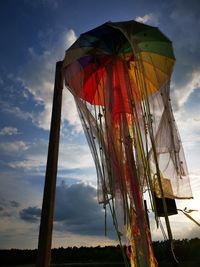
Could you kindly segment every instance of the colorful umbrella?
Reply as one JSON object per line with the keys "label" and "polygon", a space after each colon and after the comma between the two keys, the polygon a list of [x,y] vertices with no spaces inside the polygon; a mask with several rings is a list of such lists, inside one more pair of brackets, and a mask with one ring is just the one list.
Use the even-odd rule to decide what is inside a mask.
{"label": "colorful umbrella", "polygon": [[104,206],[109,205],[118,237],[121,245],[124,241],[131,249],[129,254],[131,266],[152,267],[156,265],[151,246],[149,230],[146,221],[143,203],[143,191],[148,189],[153,209],[156,209],[154,202],[154,193],[157,197],[182,198],[191,198],[191,192],[184,155],[171,108],[169,93],[170,78],[175,60],[171,41],[157,28],[133,21],[114,23],[109,22],[83,34],[76,41],[66,52],[64,63],[64,73],[66,85],[74,96],[83,126],[96,166],[98,181],[98,199]]}
{"label": "colorful umbrella", "polygon": [[[66,69],[66,73],[68,68],[76,68],[77,62],[79,65],[79,71],[68,77],[67,82],[74,91],[76,95],[92,104],[101,105],[105,104],[103,88],[103,84],[106,78],[104,74],[110,65],[114,65],[114,72],[121,73],[128,68],[128,72],[134,84],[137,84],[139,98],[152,93],[159,89],[169,78],[171,74],[175,60],[171,41],[157,28],[153,27],[133,21],[128,22],[112,23],[108,22],[96,28],[81,35],[75,43],[67,50],[64,62]],[[80,76],[84,76],[83,87],[81,91],[77,80]],[[143,84],[145,84],[147,92],[143,92]],[[122,91],[125,91],[124,86],[126,86],[121,84]]]}

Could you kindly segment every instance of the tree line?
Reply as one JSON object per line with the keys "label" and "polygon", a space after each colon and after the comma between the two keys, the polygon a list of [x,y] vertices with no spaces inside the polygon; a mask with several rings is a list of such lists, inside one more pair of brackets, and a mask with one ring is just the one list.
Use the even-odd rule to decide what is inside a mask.
{"label": "tree line", "polygon": [[[105,262],[112,263],[121,263],[123,267],[123,258],[120,246],[119,246],[91,247],[71,247],[65,248],[61,247],[52,249],[52,254],[51,260],[53,264],[70,263],[79,262],[84,263],[84,262],[88,263],[96,262],[100,263]],[[200,239],[196,238],[189,240],[186,239],[182,240],[177,240],[174,242],[175,246],[175,254],[180,263],[188,262],[192,262],[196,264],[191,266],[200,266]],[[8,249],[10,250],[0,249],[0,266],[19,265],[36,264],[37,251],[36,249],[32,250],[28,249]],[[160,266],[164,263],[169,263],[167,266],[173,266],[170,264],[171,260],[171,257],[169,245],[168,241],[157,241],[153,243],[153,247],[155,256]],[[125,246],[123,249],[126,250]]]}

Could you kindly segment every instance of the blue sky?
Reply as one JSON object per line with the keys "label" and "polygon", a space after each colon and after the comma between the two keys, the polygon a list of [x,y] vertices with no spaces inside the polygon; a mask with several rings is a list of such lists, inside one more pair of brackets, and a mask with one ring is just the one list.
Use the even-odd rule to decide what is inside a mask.
{"label": "blue sky", "polygon": [[[200,151],[200,43],[199,35],[200,31],[200,4],[198,0],[183,1],[179,0],[175,1],[121,0],[96,1],[92,0],[1,0],[0,5],[0,30],[1,34],[0,51],[0,113],[0,219],[0,248],[37,248],[38,231],[46,162],[55,66],[56,61],[63,59],[65,51],[76,39],[80,34],[107,21],[129,20],[134,19],[152,25],[157,26],[172,40],[177,61],[174,70],[171,83],[171,94],[174,112],[182,139],[189,170],[194,200],[177,201],[177,207],[184,208],[199,209],[200,193],[200,183],[199,179],[200,169],[199,157]],[[104,237],[104,214],[96,199],[96,174],[93,161],[84,136],[72,97],[65,87],[63,94],[62,120],[55,217],[53,240],[53,247],[66,246],[83,246],[115,244],[115,237],[111,223],[109,224],[108,237]],[[170,218],[173,233],[175,238],[188,238],[200,235],[200,230],[183,215],[179,214]],[[152,235],[154,239],[162,239],[161,234],[152,221]],[[200,222],[200,212],[195,212],[193,216]],[[111,222],[110,216],[107,222]]]}

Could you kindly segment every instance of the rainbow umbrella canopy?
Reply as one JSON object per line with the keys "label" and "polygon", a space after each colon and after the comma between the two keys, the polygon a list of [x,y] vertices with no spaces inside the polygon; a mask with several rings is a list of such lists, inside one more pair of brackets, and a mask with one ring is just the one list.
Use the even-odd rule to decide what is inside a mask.
{"label": "rainbow umbrella canopy", "polygon": [[[75,67],[78,62],[81,72],[75,72],[74,75],[70,76],[68,81],[77,95],[92,104],[99,105],[105,105],[103,80],[104,81],[105,77],[103,74],[107,71],[109,66],[114,64],[116,68],[121,63],[121,68],[125,64],[129,71],[129,74],[134,82],[138,83],[137,78],[143,77],[143,81],[139,82],[146,82],[147,94],[151,94],[160,88],[160,86],[168,80],[171,74],[175,60],[171,41],[160,32],[157,28],[149,26],[133,21],[127,21],[129,22],[111,23],[107,23],[81,35],[79,39],[67,50],[65,58],[65,66]],[[77,79],[80,75],[84,75],[84,83],[81,92],[79,85],[76,83]],[[142,84],[138,84],[140,93],[142,95]],[[135,70],[137,68],[137,76]]]}
{"label": "rainbow umbrella canopy", "polygon": [[192,196],[185,159],[177,128],[172,111],[169,94],[170,86],[170,79],[175,59],[171,41],[157,28],[133,21],[115,23],[109,22],[82,34],[77,40],[66,52],[63,69],[66,85],[74,96],[82,123],[94,160],[97,172],[98,196],[99,203],[103,203],[104,207],[109,206],[120,244],[130,245],[130,249],[127,253],[130,259],[131,266],[140,266],[144,267],[157,265],[153,255],[150,239],[149,229],[146,222],[143,201],[143,192],[147,191],[156,218],[155,196],[159,198],[191,198]]}

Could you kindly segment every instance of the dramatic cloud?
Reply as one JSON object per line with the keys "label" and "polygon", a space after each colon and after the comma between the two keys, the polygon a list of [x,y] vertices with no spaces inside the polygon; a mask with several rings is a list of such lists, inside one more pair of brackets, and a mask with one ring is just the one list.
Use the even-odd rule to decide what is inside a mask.
{"label": "dramatic cloud", "polygon": [[14,127],[5,127],[0,130],[0,135],[5,136],[7,135],[8,136],[19,134],[18,129]]}
{"label": "dramatic cloud", "polygon": [[4,199],[0,199],[0,205],[1,203],[0,210],[0,217],[4,218],[9,217],[11,217],[15,215],[16,213],[16,207],[17,209],[20,205],[17,201],[11,200],[13,201],[8,201]]}
{"label": "dramatic cloud", "polygon": [[[0,149],[1,153],[0,164],[0,217],[0,248],[36,248],[38,240],[38,232],[48,147],[48,132],[50,124],[56,61],[64,59],[65,50],[77,39],[76,35],[88,30],[109,20],[113,21],[135,19],[140,22],[156,26],[172,41],[176,59],[172,80],[172,96],[173,108],[185,151],[194,196],[194,200],[177,201],[177,207],[182,208],[199,209],[199,192],[200,184],[199,180],[200,130],[200,112],[199,108],[200,98],[200,40],[199,36],[200,20],[199,12],[200,8],[200,0],[153,1],[141,0],[135,5],[129,0],[126,5],[117,3],[113,13],[113,3],[108,4],[106,10],[101,3],[79,5],[71,0],[71,6],[62,0],[23,0],[21,4],[15,4],[13,0],[12,9],[9,3],[2,6],[1,26],[6,30],[2,32],[2,41],[3,51],[0,69],[0,109],[2,113],[0,129]],[[56,206],[53,237],[53,246],[106,245],[108,240],[103,238],[104,230],[104,212],[97,202],[96,195],[96,172],[91,154],[83,136],[83,132],[72,95],[65,87],[63,93],[61,135],[58,168],[58,185],[63,179],[68,183],[57,186]],[[200,235],[199,231],[192,222],[183,215],[169,216],[174,238],[196,237]],[[153,239],[163,239],[162,233],[157,229],[152,212],[150,216],[152,226],[151,230]],[[111,216],[108,214],[108,232],[114,237]],[[4,20],[8,11],[12,13],[12,20]],[[93,18],[87,17],[89,13],[93,14]],[[200,219],[197,213],[196,218],[199,223]]]}
{"label": "dramatic cloud", "polygon": [[173,101],[174,104],[176,109],[182,107],[188,100],[190,96],[194,91],[195,90],[200,89],[200,69],[198,70],[196,70],[191,73],[191,76],[185,84],[179,87],[177,85],[173,93],[174,98]]}
{"label": "dramatic cloud", "polygon": [[180,109],[176,110],[175,115],[176,120],[177,122],[181,137],[189,169],[189,174],[193,169],[193,173],[197,168],[198,170],[197,166],[199,166],[199,160],[198,162],[200,150],[199,142],[200,144],[200,135],[199,137],[200,129],[200,125],[199,121],[200,117],[199,113],[200,111],[199,107],[200,95],[200,89],[195,89],[190,95],[187,100],[188,101],[184,103]]}
{"label": "dramatic cloud", "polygon": [[0,216],[2,220],[2,218],[11,217],[11,213],[8,211],[8,207],[4,206],[5,207],[1,206],[0,207]]}
{"label": "dramatic cloud", "polygon": [[[82,183],[78,183],[70,186],[63,184],[57,187],[56,195],[55,214],[55,229],[57,230],[69,232],[78,234],[83,235],[95,235],[104,236],[104,218],[105,214],[101,206],[97,202],[97,192],[95,188],[88,185]],[[113,232],[112,222],[110,214],[108,214],[107,222],[108,226],[108,234],[113,236],[114,230]]]}
{"label": "dramatic cloud", "polygon": [[193,0],[188,2],[179,0],[173,3],[173,8],[171,11],[169,18],[169,23],[173,26],[171,30],[171,34],[176,57],[176,61],[173,79],[173,81],[175,84],[174,91],[175,89],[175,96],[178,103],[179,108],[185,103],[192,92],[199,86],[200,82],[199,76],[200,70],[200,52],[199,48],[200,44],[200,40],[197,33],[197,29],[200,27],[199,8],[199,1]]}
{"label": "dramatic cloud", "polygon": [[[68,235],[69,233],[81,236],[104,236],[104,229],[105,215],[101,206],[97,202],[96,194],[97,194],[95,187],[81,183],[73,184],[69,186],[62,183],[61,185],[57,186],[56,191],[54,229],[57,234],[64,233],[64,235]],[[191,221],[181,213],[170,218],[171,226],[173,230],[175,238],[187,238],[196,237],[199,232],[192,221]],[[39,218],[41,213],[41,209],[37,207],[29,207],[20,211],[20,218],[29,223],[39,223]],[[163,238],[161,230],[157,228],[152,211],[150,217],[151,227],[153,240],[162,240]],[[107,232],[109,237],[116,240],[116,236],[111,217],[108,211],[107,218]],[[196,214],[192,215],[198,222],[200,218],[200,213],[196,212]],[[178,203],[180,209],[184,209],[184,201],[182,204]],[[193,207],[193,209],[198,208],[193,203],[189,208]],[[160,219],[165,227],[164,219]]]}
{"label": "dramatic cloud", "polygon": [[[55,221],[54,227],[56,231],[61,232],[72,233],[81,235],[85,235],[104,236],[104,231],[105,215],[101,206],[97,202],[97,192],[95,188],[89,185],[82,183],[73,184],[69,186],[63,183],[61,185],[57,186],[56,190],[55,211],[54,221]],[[29,207],[20,211],[20,218],[27,222],[33,223],[37,223],[41,213],[41,209],[37,207]],[[109,212],[107,218],[107,228],[109,236],[114,236],[114,229],[112,225],[112,220]]]}
{"label": "dramatic cloud", "polygon": [[[33,115],[33,122],[39,127],[45,129],[49,129],[50,123],[52,104],[54,83],[55,69],[56,62],[63,59],[65,51],[76,39],[75,31],[71,30],[65,31],[59,36],[57,40],[52,41],[48,43],[46,42],[42,45],[44,46],[42,54],[38,54],[33,48],[29,48],[30,61],[24,68],[19,78],[18,79],[34,98],[37,103],[42,107],[42,111],[38,113]],[[74,102],[72,97],[68,92],[63,98],[62,120],[66,120],[78,130],[79,132],[81,128],[80,123]],[[50,31],[47,36],[40,32],[40,37],[42,40],[47,39],[51,40],[53,35],[56,33]]]}
{"label": "dramatic cloud", "polygon": [[16,208],[20,206],[20,203],[18,201],[12,200],[9,201],[3,198],[1,198],[0,201],[0,211],[4,210],[4,209],[9,207]]}
{"label": "dramatic cloud", "polygon": [[14,200],[12,200],[11,202],[10,200],[10,205],[15,208],[19,207],[20,205],[20,203]]}
{"label": "dramatic cloud", "polygon": [[21,219],[28,222],[33,223],[39,222],[37,221],[39,220],[41,213],[41,209],[40,209],[37,207],[29,207],[27,208],[22,210],[19,214]]}

